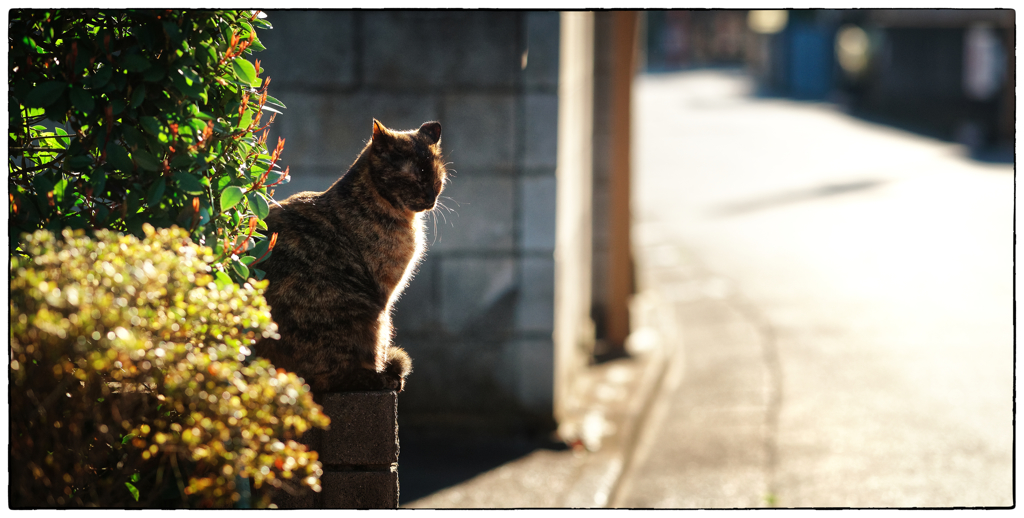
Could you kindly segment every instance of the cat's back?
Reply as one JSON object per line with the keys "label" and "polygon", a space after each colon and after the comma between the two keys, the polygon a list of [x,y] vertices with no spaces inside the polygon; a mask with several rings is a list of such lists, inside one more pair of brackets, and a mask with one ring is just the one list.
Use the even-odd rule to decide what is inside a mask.
{"label": "cat's back", "polygon": [[380,293],[358,243],[353,239],[352,222],[340,215],[337,207],[320,192],[300,192],[272,207],[265,221],[268,233],[278,233],[278,239],[271,255],[262,265],[270,282],[268,299],[286,296],[292,298],[338,290],[371,298],[366,303],[379,306],[386,297]]}

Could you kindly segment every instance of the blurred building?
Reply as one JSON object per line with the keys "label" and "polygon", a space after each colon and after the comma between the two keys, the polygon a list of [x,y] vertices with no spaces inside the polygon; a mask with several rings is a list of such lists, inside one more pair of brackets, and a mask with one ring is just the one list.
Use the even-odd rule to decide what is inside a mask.
{"label": "blurred building", "polygon": [[730,65],[741,65],[744,60],[744,45],[747,32],[746,22],[747,12],[739,10],[706,10],[651,10],[643,13],[645,19],[646,69],[651,72],[672,71],[695,67]]}
{"label": "blurred building", "polygon": [[646,68],[650,73],[703,66],[743,65],[756,80],[760,95],[781,95],[799,99],[835,101],[855,115],[895,125],[942,139],[960,141],[976,151],[1012,146],[1014,123],[1014,10],[1005,9],[863,9],[823,10],[715,11],[646,11]]}
{"label": "blurred building", "polygon": [[[625,299],[631,289],[628,255],[609,251],[628,242],[628,226],[607,224],[614,214],[628,223],[628,107],[635,15],[613,22],[613,13],[574,13],[511,11],[318,11],[269,11],[274,28],[259,35],[267,50],[257,55],[271,80],[271,92],[288,106],[272,129],[287,140],[281,164],[291,168],[292,182],[276,190],[278,200],[303,190],[324,191],[345,171],[369,139],[373,117],[394,129],[411,129],[430,119],[442,122],[442,148],[454,174],[440,201],[449,208],[428,216],[428,255],[395,309],[396,343],[410,351],[415,367],[400,401],[399,420],[404,428],[452,427],[505,432],[553,430],[575,373],[592,361],[598,337],[606,352],[621,347],[627,325]],[[613,36],[629,42],[629,53],[595,53],[595,40],[609,50]],[[606,283],[609,269],[627,272]],[[610,194],[609,186],[621,186],[625,174],[627,188]]]}

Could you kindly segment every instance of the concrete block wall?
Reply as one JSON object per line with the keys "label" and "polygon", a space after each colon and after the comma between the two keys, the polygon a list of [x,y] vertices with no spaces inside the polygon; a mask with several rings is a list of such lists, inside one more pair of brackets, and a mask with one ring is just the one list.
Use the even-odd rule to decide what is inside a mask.
{"label": "concrete block wall", "polygon": [[559,17],[558,12],[494,11],[321,11],[270,11],[268,19],[275,29],[259,33],[267,51],[256,54],[271,81],[270,92],[288,106],[274,124],[270,142],[287,138],[281,165],[291,167],[292,182],[277,189],[278,200],[303,190],[323,191],[346,170],[370,137],[373,117],[394,129],[413,129],[429,119],[442,123],[442,145],[454,175],[441,200],[449,209],[428,216],[428,255],[395,310],[396,343],[409,350],[415,365],[402,399],[402,426],[439,425],[510,430],[552,426],[554,354],[552,341],[554,302],[555,171],[557,152]]}

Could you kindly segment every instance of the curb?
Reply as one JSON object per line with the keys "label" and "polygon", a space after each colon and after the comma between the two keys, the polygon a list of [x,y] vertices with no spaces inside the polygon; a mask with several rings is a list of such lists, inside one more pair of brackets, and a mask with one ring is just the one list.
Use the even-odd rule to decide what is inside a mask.
{"label": "curb", "polygon": [[[627,348],[632,354],[618,363],[620,373],[626,370],[632,373],[634,382],[628,390],[629,395],[617,415],[604,406],[599,397],[594,397],[584,406],[586,415],[612,416],[605,426],[611,431],[608,441],[599,441],[595,450],[588,454],[579,471],[580,475],[565,494],[561,506],[572,508],[604,508],[611,504],[625,474],[629,472],[638,441],[639,432],[646,421],[658,390],[664,383],[670,360],[676,356],[668,350],[674,345],[661,329],[657,311],[660,304],[655,292],[642,292],[634,297],[630,304],[631,320],[640,324],[627,340]],[[593,393],[599,393],[603,388],[614,384],[614,380],[603,379],[594,384]]]}

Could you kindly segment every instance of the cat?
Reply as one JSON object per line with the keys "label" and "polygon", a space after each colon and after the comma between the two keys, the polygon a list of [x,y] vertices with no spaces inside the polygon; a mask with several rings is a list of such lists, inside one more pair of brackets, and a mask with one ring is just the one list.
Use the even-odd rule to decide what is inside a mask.
{"label": "cat", "polygon": [[426,248],[422,214],[434,208],[448,178],[440,147],[441,126],[437,121],[424,122],[418,130],[392,131],[374,118],[372,137],[352,165],[326,192],[298,192],[272,208],[265,221],[269,231],[279,236],[270,256],[260,265],[269,284],[265,293],[280,339],[265,338],[256,344],[253,352],[277,366],[302,376],[315,396],[329,391],[403,390],[412,362],[405,350],[392,345],[391,309],[414,274]]}

